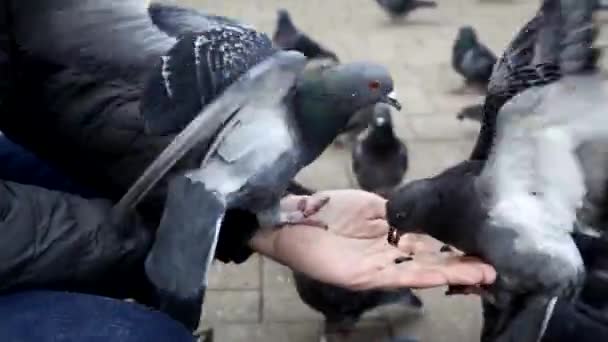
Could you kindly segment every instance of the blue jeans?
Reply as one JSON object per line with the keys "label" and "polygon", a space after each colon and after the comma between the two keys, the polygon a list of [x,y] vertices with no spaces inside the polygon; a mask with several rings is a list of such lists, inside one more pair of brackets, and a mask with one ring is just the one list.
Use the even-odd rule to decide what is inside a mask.
{"label": "blue jeans", "polygon": [[180,324],[162,313],[149,310],[141,305],[113,299],[84,294],[48,291],[28,291],[0,296],[0,341],[7,342],[168,342],[193,342],[195,339],[191,333]]}

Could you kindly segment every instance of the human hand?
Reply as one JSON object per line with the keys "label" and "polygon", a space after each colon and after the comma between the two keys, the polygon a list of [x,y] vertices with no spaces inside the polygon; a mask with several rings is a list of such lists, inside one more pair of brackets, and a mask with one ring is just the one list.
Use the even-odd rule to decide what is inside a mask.
{"label": "human hand", "polygon": [[[251,244],[254,249],[300,272],[320,281],[356,290],[379,288],[397,288],[401,287],[424,288],[448,285],[472,285],[493,283],[496,275],[492,267],[473,258],[462,256],[454,252],[443,253],[439,252],[443,244],[429,237],[420,235],[405,235],[401,239],[397,249],[387,243],[388,224],[385,220],[385,199],[361,190],[336,190],[320,192],[313,196],[328,196],[331,200],[312,217],[328,224],[328,230],[307,226],[290,226],[277,230],[262,230],[252,239]],[[282,202],[283,209],[288,210],[296,207],[300,197],[296,196],[288,196]]]}

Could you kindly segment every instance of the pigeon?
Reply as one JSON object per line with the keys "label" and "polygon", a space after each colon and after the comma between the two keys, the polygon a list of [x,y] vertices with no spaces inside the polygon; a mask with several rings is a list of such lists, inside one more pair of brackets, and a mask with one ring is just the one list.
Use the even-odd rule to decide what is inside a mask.
{"label": "pigeon", "polygon": [[[293,79],[272,74],[242,91],[252,93],[248,98],[256,100],[227,112],[225,120],[214,126],[215,136],[206,155],[199,168],[189,171],[182,177],[174,179],[170,185],[166,208],[157,233],[157,239],[151,250],[146,264],[149,276],[160,288],[171,289],[167,304],[173,314],[192,313],[200,309],[200,283],[204,278],[203,267],[196,268],[201,260],[210,262],[213,257],[205,252],[214,249],[225,212],[230,209],[245,210],[256,214],[260,226],[269,228],[298,223],[324,226],[307,218],[326,203],[328,197],[310,205],[304,204],[299,211],[288,213],[280,211],[279,201],[298,171],[316,159],[331,142],[357,109],[378,101],[385,101],[400,109],[399,104],[387,97],[393,89],[393,81],[386,69],[378,65],[363,62],[338,65],[330,68],[308,71],[300,74],[305,64],[305,57],[297,52],[276,52],[272,57],[292,68]],[[161,165],[178,147],[168,146],[168,157],[161,155],[157,160]],[[175,267],[191,262],[188,269],[176,276]],[[237,106],[239,101],[235,100],[225,105]],[[206,108],[199,117],[205,117]],[[301,56],[304,60],[296,60],[296,56]],[[207,131],[211,125],[204,125]]]}
{"label": "pigeon", "polygon": [[471,85],[486,87],[492,73],[493,67],[497,60],[493,52],[486,46],[479,41],[476,32],[472,26],[465,26],[460,28],[452,49],[452,66],[457,73],[464,77],[466,84]]}
{"label": "pigeon", "polygon": [[[260,227],[271,228],[302,221],[323,226],[323,222],[311,222],[307,216],[327,202],[326,198],[307,198],[295,213],[284,213],[279,208],[279,201],[297,172],[317,158],[346,124],[354,112],[371,104],[384,101],[400,109],[399,103],[388,96],[393,90],[393,81],[387,69],[374,63],[357,62],[316,69],[304,70],[307,60],[301,53],[277,50],[267,36],[245,25],[218,22],[210,27],[208,16],[191,9],[185,27],[165,25],[166,33],[152,22],[149,8],[139,0],[102,2],[91,0],[43,2],[28,0],[15,5],[14,34],[21,50],[31,56],[48,61],[58,73],[45,86],[57,86],[66,74],[82,74],[80,80],[111,85],[95,94],[97,108],[104,111],[104,120],[94,120],[96,128],[104,132],[95,134],[76,123],[62,127],[62,139],[77,141],[83,136],[90,148],[105,151],[102,146],[89,141],[91,136],[105,137],[106,132],[120,132],[111,143],[119,146],[130,126],[138,126],[135,136],[127,135],[130,144],[154,136],[173,136],[172,141],[135,181],[116,205],[110,220],[120,220],[160,183],[166,184],[163,209],[153,244],[145,262],[146,275],[156,289],[159,308],[192,330],[198,325],[207,279],[207,271],[213,258],[224,219],[232,210],[248,212],[256,216]],[[112,92],[116,87],[129,94],[128,101]],[[66,84],[57,96],[70,96],[70,84]],[[118,158],[134,158],[129,150],[118,154]],[[94,86],[87,82],[80,99]],[[74,116],[74,106],[66,106],[65,111]],[[243,227],[244,232],[253,234],[256,228]],[[114,122],[113,117],[123,114],[129,116]],[[169,19],[156,16],[156,23]],[[201,22],[201,31],[196,29],[196,22]],[[103,107],[108,100],[114,107]],[[99,158],[109,158],[101,152]]]}
{"label": "pigeon", "polygon": [[416,310],[421,310],[423,303],[409,288],[390,290],[376,290],[354,291],[317,281],[297,272],[293,272],[294,278],[298,294],[303,302],[315,310],[323,314],[325,320],[324,335],[349,335],[363,314],[383,305],[400,304]]}
{"label": "pigeon", "polygon": [[419,8],[433,8],[437,7],[437,3],[435,1],[427,0],[375,0],[393,19],[401,18],[407,16],[411,12]]}
{"label": "pigeon", "polygon": [[375,105],[373,116],[369,123],[369,128],[360,138],[352,150],[352,168],[361,189],[379,194],[384,197],[388,196],[392,190],[400,184],[408,168],[408,151],[404,142],[395,135],[393,128],[390,106],[380,103]]}
{"label": "pigeon", "polygon": [[273,41],[275,45],[284,50],[295,50],[300,52],[310,59],[329,59],[335,62],[340,62],[336,54],[322,46],[296,27],[292,20],[288,11],[284,9],[280,9],[278,12],[278,17],[276,30],[273,36]]}
{"label": "pigeon", "polygon": [[387,201],[387,219],[393,228],[388,236],[391,243],[397,243],[399,234],[421,230],[440,240],[493,265],[499,274],[495,284],[484,289],[482,341],[540,341],[557,300],[576,301],[585,276],[583,260],[571,235],[586,189],[577,149],[581,144],[608,137],[605,87],[596,67],[598,53],[592,48],[595,36],[591,2],[578,0],[545,0],[536,16],[517,34],[494,68],[484,106],[484,120],[477,142],[470,159],[432,177],[409,183],[398,190]]}
{"label": "pigeon", "polygon": [[462,108],[460,112],[458,112],[456,116],[458,120],[462,121],[462,120],[466,119],[474,121],[481,122],[483,118],[483,105],[477,104],[468,106]]}

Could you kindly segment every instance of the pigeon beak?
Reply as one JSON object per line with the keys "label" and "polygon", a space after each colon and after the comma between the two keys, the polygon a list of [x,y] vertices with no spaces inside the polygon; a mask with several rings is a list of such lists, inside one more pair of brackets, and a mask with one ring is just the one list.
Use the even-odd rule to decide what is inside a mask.
{"label": "pigeon beak", "polygon": [[381,100],[381,102],[385,103],[395,108],[396,110],[401,111],[402,107],[401,103],[397,100],[396,92],[394,91],[392,91]]}

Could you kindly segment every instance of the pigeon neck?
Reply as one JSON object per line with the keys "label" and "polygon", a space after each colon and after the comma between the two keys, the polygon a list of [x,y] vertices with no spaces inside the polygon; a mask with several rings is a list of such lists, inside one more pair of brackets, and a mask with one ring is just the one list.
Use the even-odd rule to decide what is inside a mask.
{"label": "pigeon neck", "polygon": [[300,130],[301,138],[304,143],[304,149],[306,164],[315,160],[332,142],[343,129],[347,125],[350,115],[339,113],[339,109],[330,108],[317,99],[312,99],[308,100],[296,95],[295,119]]}
{"label": "pigeon neck", "polygon": [[486,215],[482,205],[480,197],[476,187],[475,176],[461,176],[442,180],[437,183],[436,189],[438,198],[434,207],[429,212],[427,225],[424,228],[426,233],[441,241],[453,246],[467,253],[477,254],[471,237],[479,235],[476,229],[482,227],[483,219]]}
{"label": "pigeon neck", "polygon": [[382,127],[372,127],[370,130],[368,135],[364,138],[363,143],[364,148],[367,148],[377,150],[388,150],[394,147],[398,147],[398,141],[395,135],[393,130],[392,125],[386,125]]}

